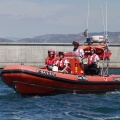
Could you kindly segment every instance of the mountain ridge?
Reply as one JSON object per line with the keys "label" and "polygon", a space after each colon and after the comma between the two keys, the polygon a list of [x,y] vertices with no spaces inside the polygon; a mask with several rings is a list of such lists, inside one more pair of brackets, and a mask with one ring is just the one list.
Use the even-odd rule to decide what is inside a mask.
{"label": "mountain ridge", "polygon": [[[86,39],[83,34],[84,33],[79,33],[81,34],[48,34],[37,36],[30,38],[24,38],[16,40],[12,40],[7,38],[8,39],[4,38],[0,38],[0,42],[29,42],[27,43],[32,42],[35,43],[33,42],[44,43],[70,43],[74,41],[74,40],[78,40],[80,42],[84,42]],[[119,43],[120,41],[120,32],[108,32],[108,38],[111,43]],[[104,35],[104,33],[102,32],[95,32],[93,33],[89,33],[89,36],[98,35]]]}

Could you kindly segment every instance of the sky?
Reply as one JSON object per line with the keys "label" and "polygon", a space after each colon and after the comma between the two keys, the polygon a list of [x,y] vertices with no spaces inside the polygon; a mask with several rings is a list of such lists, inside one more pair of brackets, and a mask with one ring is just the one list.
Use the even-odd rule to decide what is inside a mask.
{"label": "sky", "polygon": [[[0,0],[0,38],[14,37],[23,38],[29,38],[42,35],[49,34],[78,34],[82,32],[88,27],[88,31],[91,32],[101,32],[105,30],[105,25],[107,25],[107,30],[113,32],[120,32],[120,0],[5,0]],[[105,23],[106,19],[106,1],[107,1],[107,24]],[[89,1],[89,13],[88,10],[88,1]]]}

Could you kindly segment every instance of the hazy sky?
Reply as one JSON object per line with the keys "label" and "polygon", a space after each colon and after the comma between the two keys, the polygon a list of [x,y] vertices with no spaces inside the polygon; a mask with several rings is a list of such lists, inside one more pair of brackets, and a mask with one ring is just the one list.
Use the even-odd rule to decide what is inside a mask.
{"label": "hazy sky", "polygon": [[[0,0],[0,37],[21,37],[19,38],[27,37],[32,37],[47,34],[77,34],[82,32],[86,29],[87,25],[88,5],[88,0]],[[89,0],[89,22],[88,26],[89,32],[99,32],[104,31],[104,28],[103,19],[105,19],[105,6],[106,0]],[[107,0],[108,14],[108,31],[119,32],[120,32],[120,0]],[[103,15],[102,13],[103,10]]]}

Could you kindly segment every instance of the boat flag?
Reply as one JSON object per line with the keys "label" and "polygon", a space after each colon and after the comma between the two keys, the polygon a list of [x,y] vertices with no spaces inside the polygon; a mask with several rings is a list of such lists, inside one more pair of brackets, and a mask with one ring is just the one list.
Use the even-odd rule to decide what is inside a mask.
{"label": "boat flag", "polygon": [[88,34],[87,31],[88,33],[88,29],[86,29],[83,34],[85,38],[86,36],[87,38]]}

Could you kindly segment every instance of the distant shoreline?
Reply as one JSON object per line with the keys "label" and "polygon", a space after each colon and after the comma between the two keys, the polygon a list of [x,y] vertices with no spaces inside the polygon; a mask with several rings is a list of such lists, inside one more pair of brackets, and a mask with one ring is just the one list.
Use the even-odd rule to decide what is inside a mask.
{"label": "distant shoreline", "polygon": [[[36,43],[72,43],[73,40],[78,40],[81,44],[81,42],[83,43],[86,39],[83,34],[84,33],[81,33],[77,34],[48,34],[36,36],[33,37],[17,38],[16,39],[13,37],[0,38],[0,42],[18,42],[18,43],[24,42],[31,43],[29,42]],[[108,38],[111,44],[112,43],[118,43],[120,42],[120,38],[119,35],[120,37],[120,32],[107,32],[108,34]],[[104,32],[91,32],[93,33],[89,33],[89,37],[96,35],[100,35],[104,36]]]}

